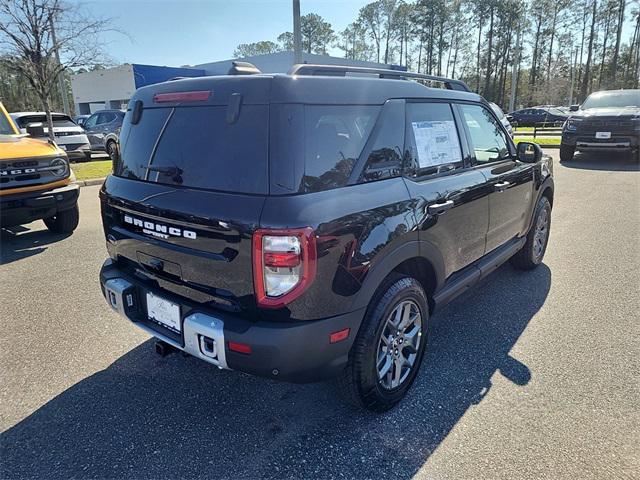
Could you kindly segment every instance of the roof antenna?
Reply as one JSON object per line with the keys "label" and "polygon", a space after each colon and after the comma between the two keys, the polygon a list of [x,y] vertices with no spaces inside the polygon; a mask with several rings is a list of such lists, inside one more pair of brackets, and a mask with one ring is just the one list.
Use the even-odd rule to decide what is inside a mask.
{"label": "roof antenna", "polygon": [[228,75],[249,75],[258,74],[262,73],[256,66],[248,62],[238,61],[232,61],[232,67],[228,70]]}

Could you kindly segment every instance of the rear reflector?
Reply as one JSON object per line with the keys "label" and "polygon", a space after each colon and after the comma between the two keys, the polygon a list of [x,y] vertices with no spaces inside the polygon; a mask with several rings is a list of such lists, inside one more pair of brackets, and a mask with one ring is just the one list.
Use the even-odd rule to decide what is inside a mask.
{"label": "rear reflector", "polygon": [[345,328],[345,329],[332,333],[329,337],[330,343],[336,343],[344,340],[348,338],[350,332],[350,328]]}
{"label": "rear reflector", "polygon": [[211,91],[190,91],[186,92],[175,92],[155,94],[153,98],[154,103],[179,102],[203,101],[208,99],[211,95]]}
{"label": "rear reflector", "polygon": [[228,346],[229,350],[240,353],[246,354],[250,354],[252,353],[252,349],[250,345],[241,343],[233,342],[229,341]]}

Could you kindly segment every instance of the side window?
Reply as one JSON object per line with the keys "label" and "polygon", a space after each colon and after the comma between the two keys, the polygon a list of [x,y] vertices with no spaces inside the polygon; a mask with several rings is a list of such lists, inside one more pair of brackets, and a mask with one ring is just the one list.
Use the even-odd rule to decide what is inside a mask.
{"label": "side window", "polygon": [[412,152],[410,156],[408,170],[412,176],[419,176],[443,172],[460,167],[463,163],[460,141],[451,106],[446,103],[408,103],[407,108],[408,121],[407,130],[407,142]]}
{"label": "side window", "polygon": [[103,125],[109,123],[113,120],[114,116],[112,113],[107,112],[103,112],[98,114],[98,118],[96,124],[99,125]]}
{"label": "side window", "polygon": [[87,119],[84,123],[84,127],[87,128],[93,127],[95,126],[97,122],[98,114],[94,114],[88,118]]}
{"label": "side window", "polygon": [[477,163],[487,163],[504,159],[510,157],[506,139],[502,130],[501,126],[487,109],[479,105],[460,104],[464,119],[469,131]]}
{"label": "side window", "polygon": [[329,106],[311,105],[305,107],[305,161],[303,183],[303,190],[309,192],[321,191],[339,187],[346,185],[353,169],[373,128],[380,109],[376,106],[351,106],[345,105]]}
{"label": "side window", "polygon": [[404,104],[399,102],[389,103],[384,107],[381,119],[378,122],[380,126],[375,134],[376,136],[367,158],[365,166],[360,178],[360,182],[366,182],[395,177],[401,175],[405,129]]}

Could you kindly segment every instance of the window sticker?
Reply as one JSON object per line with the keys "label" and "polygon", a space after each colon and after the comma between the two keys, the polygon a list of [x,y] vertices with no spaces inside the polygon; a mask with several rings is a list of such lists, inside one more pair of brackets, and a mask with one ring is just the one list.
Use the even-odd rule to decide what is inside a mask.
{"label": "window sticker", "polygon": [[419,168],[425,168],[440,165],[461,162],[462,158],[455,122],[451,120],[445,121],[432,121],[412,122],[412,125],[417,149]]}

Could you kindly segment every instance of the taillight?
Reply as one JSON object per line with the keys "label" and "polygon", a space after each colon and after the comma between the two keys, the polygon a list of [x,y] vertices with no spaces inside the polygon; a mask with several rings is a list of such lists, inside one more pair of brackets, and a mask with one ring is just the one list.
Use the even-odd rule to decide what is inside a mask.
{"label": "taillight", "polygon": [[316,238],[312,228],[304,228],[302,229],[270,230],[265,229],[257,230],[253,236],[253,250],[254,284],[258,305],[265,308],[281,308],[301,295],[313,280],[316,272]]}

